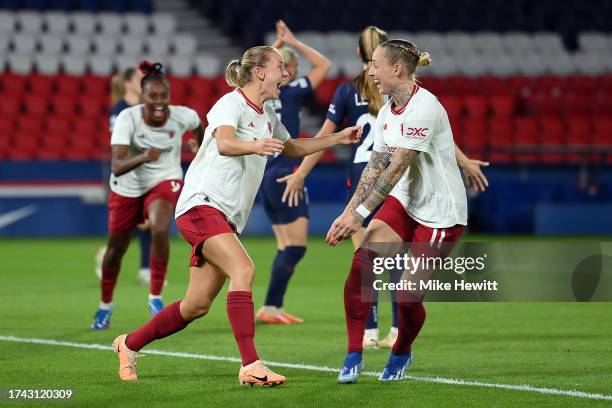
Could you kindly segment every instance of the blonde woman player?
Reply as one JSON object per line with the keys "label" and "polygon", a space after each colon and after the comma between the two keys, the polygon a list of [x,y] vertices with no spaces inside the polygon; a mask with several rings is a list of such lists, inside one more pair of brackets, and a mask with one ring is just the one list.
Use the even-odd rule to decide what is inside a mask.
{"label": "blonde woman player", "polygon": [[[388,40],[387,33],[379,28],[370,25],[361,32],[358,41],[357,55],[363,63],[363,70],[354,78],[341,84],[336,91],[327,113],[327,117],[318,134],[333,132],[345,122],[351,125],[359,125],[363,127],[363,136],[360,143],[352,146],[351,157],[346,169],[347,202],[351,199],[361,176],[371,156],[374,143],[374,124],[379,111],[384,104],[383,99],[372,77],[367,75],[372,63],[372,54],[379,45]],[[398,319],[397,304],[392,301],[392,322],[390,330],[384,338],[379,340],[378,315],[378,302],[372,302],[372,307],[366,325],[363,340],[363,348],[391,348],[398,336]],[[292,206],[301,199],[305,179],[323,155],[319,153],[305,158],[295,172],[286,179],[287,185],[283,196]],[[464,172],[469,186],[475,190],[484,191],[488,185],[487,177],[482,173],[481,166],[489,166],[488,162],[469,159],[456,145],[455,152],[457,162]],[[363,225],[350,237],[356,251],[359,247],[373,215],[364,218]]]}
{"label": "blonde woman player", "polygon": [[238,376],[240,384],[271,386],[286,383],[286,378],[269,370],[259,359],[254,342],[254,308],[252,298],[252,286],[255,270],[253,263],[238,237],[245,225],[263,176],[267,157],[280,153],[292,157],[302,157],[338,144],[355,144],[361,136],[361,128],[356,126],[315,139],[293,140],[266,101],[278,98],[281,85],[288,75],[281,55],[274,47],[261,46],[248,49],[240,59],[230,62],[226,70],[226,81],[236,89],[221,98],[207,115],[208,123],[203,142],[188,170],[176,210],[176,221],[180,232],[192,246],[190,279],[185,298],[168,306],[142,327],[126,335],[119,335],[113,343],[120,362],[119,375],[122,380],[137,380],[136,363],[137,352],[151,342],[182,330],[192,321],[206,315],[212,303],[219,293],[226,279],[230,280],[227,302],[227,313],[242,360]]}
{"label": "blonde woman player", "polygon": [[[367,245],[371,243],[427,243],[430,256],[445,256],[462,234],[467,221],[467,201],[466,192],[455,157],[455,145],[447,113],[436,97],[415,82],[416,67],[429,65],[431,61],[428,53],[422,52],[413,44],[404,40],[389,40],[377,47],[372,56],[372,65],[369,71],[381,94],[390,95],[390,100],[380,110],[376,119],[373,151],[352,198],[343,213],[333,223],[326,238],[329,245],[335,245],[351,236],[362,227],[363,219],[376,212],[366,231],[361,247],[355,253],[351,269],[344,288],[344,296],[348,338],[348,352],[338,378],[339,383],[352,383],[357,381],[359,372],[363,369],[362,342],[364,328],[370,309],[369,299],[361,297],[363,279],[371,274],[371,261],[376,254]],[[402,297],[398,301],[398,335],[385,368],[378,380],[384,381],[401,380],[412,361],[412,344],[425,322],[425,310],[422,301],[409,301]]]}
{"label": "blonde woman player", "polygon": [[[307,200],[296,201],[296,205],[292,205],[283,195],[286,180],[300,163],[300,159],[290,158],[283,155],[276,155],[268,159],[261,188],[263,207],[272,224],[272,228],[277,242],[277,252],[273,262],[268,289],[263,306],[259,310],[256,315],[258,321],[269,324],[289,324],[302,323],[304,320],[288,313],[283,309],[285,293],[289,282],[297,265],[303,257],[306,251],[308,228],[308,205]],[[276,23],[277,39],[272,46],[279,49],[283,56],[289,76],[280,89],[280,98],[271,102],[280,120],[292,137],[299,137],[300,127],[300,112],[304,97],[311,94],[325,77],[331,67],[331,62],[317,51],[298,40],[282,20]],[[297,78],[298,66],[297,54],[289,48],[280,48],[289,45],[302,54],[312,65],[312,69],[304,76]],[[306,189],[302,188],[302,195],[306,195]]]}

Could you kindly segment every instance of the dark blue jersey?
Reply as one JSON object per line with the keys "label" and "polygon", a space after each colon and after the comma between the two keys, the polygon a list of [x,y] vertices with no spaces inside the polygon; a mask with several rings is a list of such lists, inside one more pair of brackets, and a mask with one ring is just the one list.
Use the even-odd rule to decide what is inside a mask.
{"label": "dark blue jersey", "polygon": [[343,127],[343,124],[350,126],[358,125],[363,127],[363,133],[359,144],[352,145],[351,157],[349,162],[348,171],[354,165],[367,163],[370,158],[374,142],[374,127],[376,118],[368,112],[368,103],[362,99],[352,80],[341,84],[336,91],[327,113],[327,118],[333,122],[339,127]]}
{"label": "dark blue jersey", "polygon": [[[298,138],[300,131],[300,118],[299,116],[303,97],[312,93],[313,89],[309,79],[305,76],[297,79],[285,86],[281,87],[279,99],[270,102],[282,123],[286,128],[292,138]],[[290,169],[299,164],[300,159],[291,159],[281,155],[269,159],[266,168],[269,169],[273,168],[286,170]]]}
{"label": "dark blue jersey", "polygon": [[109,114],[109,128],[111,132],[112,132],[116,119],[120,112],[127,108],[131,107],[126,101],[122,99],[114,105],[113,105]]}

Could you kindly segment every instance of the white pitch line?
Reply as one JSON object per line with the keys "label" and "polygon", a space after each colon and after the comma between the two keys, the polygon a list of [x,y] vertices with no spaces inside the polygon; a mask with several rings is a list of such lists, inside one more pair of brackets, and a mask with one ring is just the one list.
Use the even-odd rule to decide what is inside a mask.
{"label": "white pitch line", "polygon": [[[612,401],[612,395],[574,390],[567,390],[545,387],[537,387],[529,385],[520,385],[493,383],[438,377],[420,377],[408,375],[405,378],[415,381],[454,385],[468,386],[499,389],[528,392],[550,395],[568,396],[596,400],[607,400]],[[4,336],[0,335],[0,341],[56,346],[86,349],[103,350],[113,350],[112,346],[108,346],[92,343],[81,343],[48,339],[32,338],[22,338],[14,336]],[[239,358],[231,357],[157,350],[150,349],[140,353],[145,354],[193,359],[219,361],[225,361],[238,363],[242,362]],[[339,369],[323,366],[267,361],[264,362],[272,366],[312,371],[337,373]],[[365,371],[361,375],[378,377],[381,373],[377,372]]]}

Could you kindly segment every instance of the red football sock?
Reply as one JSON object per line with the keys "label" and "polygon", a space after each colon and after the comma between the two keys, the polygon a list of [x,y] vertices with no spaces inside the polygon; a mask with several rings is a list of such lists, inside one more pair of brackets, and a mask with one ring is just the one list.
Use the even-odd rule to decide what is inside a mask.
{"label": "red football sock", "polygon": [[242,365],[245,366],[259,359],[255,348],[254,341],[255,326],[254,323],[254,309],[251,292],[241,291],[230,291],[227,296],[227,313],[242,359]]}
{"label": "red football sock", "polygon": [[344,292],[345,315],[348,335],[348,352],[363,352],[363,337],[366,323],[370,312],[371,303],[372,260],[376,252],[363,248],[359,248],[354,255],[351,270],[345,283]]}
{"label": "red football sock", "polygon": [[190,323],[183,319],[180,313],[180,300],[166,307],[153,317],[150,321],[140,328],[128,335],[125,342],[127,347],[133,351],[138,351],[146,345],[155,340],[166,337],[185,328]]}
{"label": "red football sock", "polygon": [[418,335],[423,325],[426,318],[426,314],[424,306],[422,302],[398,302],[398,337],[392,349],[393,353],[397,355],[404,355],[410,353],[412,344],[415,339]]}
{"label": "red football sock", "polygon": [[166,259],[150,257],[150,294],[156,296],[161,295],[162,290],[166,276],[168,260],[169,259],[165,258]]}
{"label": "red football sock", "polygon": [[102,270],[101,287],[101,291],[102,295],[101,298],[102,302],[108,303],[112,301],[114,289],[116,285],[118,277],[119,271],[119,267],[103,267]]}

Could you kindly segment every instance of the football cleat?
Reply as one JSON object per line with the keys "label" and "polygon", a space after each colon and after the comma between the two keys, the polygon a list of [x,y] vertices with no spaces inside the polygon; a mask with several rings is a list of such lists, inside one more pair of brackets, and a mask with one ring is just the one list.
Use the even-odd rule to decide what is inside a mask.
{"label": "football cleat", "polygon": [[241,385],[250,386],[266,386],[270,387],[285,384],[287,380],[284,376],[275,373],[267,367],[259,360],[258,360],[248,365],[241,367],[238,378]]}
{"label": "football cleat", "polygon": [[151,315],[154,316],[158,313],[164,308],[164,304],[161,298],[153,298],[148,301],[148,307],[151,312]]}
{"label": "football cleat", "polygon": [[301,318],[297,317],[286,312],[281,308],[278,309],[281,319],[287,320],[286,321],[290,324],[300,324],[304,322],[305,321]]}
{"label": "football cleat", "polygon": [[120,379],[126,381],[132,381],[137,380],[136,365],[136,360],[139,356],[140,353],[129,350],[125,344],[126,334],[117,337],[113,342],[113,350],[118,353],[119,363],[119,371],[118,371]]}
{"label": "football cleat", "polygon": [[412,361],[412,357],[411,353],[404,355],[397,355],[391,352],[389,359],[382,374],[381,374],[378,381],[396,381],[404,379],[404,374],[406,369],[410,368]]}
{"label": "football cleat", "polygon": [[381,348],[392,348],[396,340],[397,340],[398,334],[397,328],[391,328],[391,329],[385,338],[379,341],[378,343]]}
{"label": "football cleat", "polygon": [[91,326],[92,330],[101,330],[108,329],[110,325],[110,319],[112,312],[112,308],[106,309],[99,308],[94,316],[94,320]]}
{"label": "football cleat", "polygon": [[376,349],[380,348],[378,337],[379,333],[378,329],[367,329],[364,331],[363,344],[363,348],[366,349]]}
{"label": "football cleat", "polygon": [[358,352],[349,352],[346,357],[344,362],[343,367],[339,374],[337,379],[338,383],[346,384],[350,384],[358,382],[358,375],[364,368],[364,363],[362,358],[362,354]]}
{"label": "football cleat", "polygon": [[257,312],[255,317],[257,322],[265,324],[290,324],[290,321],[282,315],[276,307],[272,306],[262,306]]}

